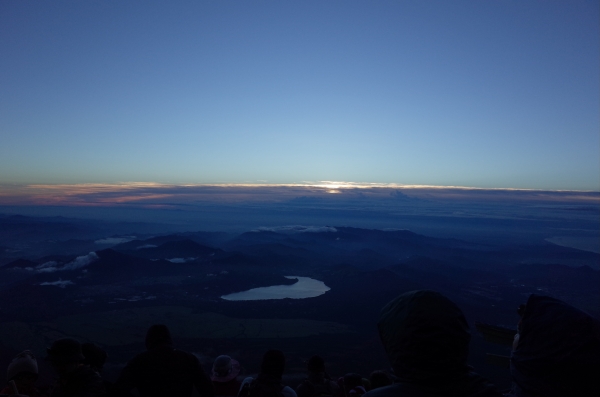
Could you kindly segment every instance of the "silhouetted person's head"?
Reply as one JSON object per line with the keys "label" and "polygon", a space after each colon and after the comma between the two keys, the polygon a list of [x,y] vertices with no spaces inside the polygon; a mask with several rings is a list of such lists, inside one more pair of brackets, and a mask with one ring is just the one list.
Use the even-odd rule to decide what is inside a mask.
{"label": "silhouetted person's head", "polygon": [[155,324],[150,327],[147,332],[145,342],[146,348],[149,350],[159,347],[172,346],[172,341],[171,337],[170,332],[167,326],[162,324]]}
{"label": "silhouetted person's head", "polygon": [[318,373],[325,372],[325,363],[322,357],[318,356],[319,355],[314,355],[309,359],[307,363],[307,367],[308,371],[314,373]]}
{"label": "silhouetted person's head", "polygon": [[31,351],[25,350],[17,355],[8,366],[7,371],[7,381],[15,381],[18,390],[22,392],[31,390],[38,378],[38,367],[36,358]]}
{"label": "silhouetted person's head", "polygon": [[325,365],[324,359],[316,354],[309,359],[307,363],[308,377],[310,381],[318,383],[323,382],[330,377],[326,374]]}
{"label": "silhouetted person's head", "polygon": [[543,396],[547,397],[572,396],[600,396],[600,325],[600,321],[581,311],[557,299],[545,296],[531,295],[521,312],[521,319],[519,327],[519,337],[515,342],[511,358],[511,373],[514,390],[517,396]]}
{"label": "silhouetted person's head", "polygon": [[386,372],[379,370],[375,371],[373,371],[370,375],[371,390],[372,389],[374,389],[386,386],[391,385],[393,382],[390,376]]}
{"label": "silhouetted person's head", "polygon": [[48,356],[46,358],[56,370],[61,377],[73,371],[78,368],[84,359],[82,352],[81,345],[77,340],[69,338],[56,340],[47,351]]}
{"label": "silhouetted person's head", "polygon": [[101,372],[108,356],[106,352],[98,346],[92,343],[82,343],[82,353],[84,357],[83,363],[90,366],[94,371]]}
{"label": "silhouetted person's head", "polygon": [[468,371],[467,360],[470,335],[468,324],[461,310],[450,300],[444,296],[434,291],[420,290],[403,294],[388,303],[381,311],[378,327],[382,342],[393,367],[395,375],[402,380],[415,381],[422,381],[432,378],[452,378]]}
{"label": "silhouetted person's head", "polygon": [[281,379],[284,371],[285,365],[285,357],[282,351],[278,350],[269,350],[264,354],[261,366],[261,373],[263,374],[272,376],[276,378]]}

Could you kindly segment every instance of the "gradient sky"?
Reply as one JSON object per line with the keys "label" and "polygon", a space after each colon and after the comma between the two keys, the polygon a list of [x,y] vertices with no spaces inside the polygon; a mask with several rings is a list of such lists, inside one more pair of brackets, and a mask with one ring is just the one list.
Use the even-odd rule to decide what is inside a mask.
{"label": "gradient sky", "polygon": [[40,2],[0,1],[0,184],[111,183],[128,181],[170,183],[290,183],[321,180],[507,188],[600,190],[600,29],[598,1],[362,1],[72,1]]}

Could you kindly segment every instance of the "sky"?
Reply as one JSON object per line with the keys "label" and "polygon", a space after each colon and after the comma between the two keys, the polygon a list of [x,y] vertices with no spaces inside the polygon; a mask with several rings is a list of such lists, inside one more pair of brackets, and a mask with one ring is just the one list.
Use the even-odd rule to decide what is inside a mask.
{"label": "sky", "polygon": [[343,181],[357,183],[600,191],[600,3],[596,1],[209,1],[70,1],[40,2],[7,0],[0,2],[0,185],[7,189],[36,185],[118,184],[132,182],[152,184],[286,184]]}

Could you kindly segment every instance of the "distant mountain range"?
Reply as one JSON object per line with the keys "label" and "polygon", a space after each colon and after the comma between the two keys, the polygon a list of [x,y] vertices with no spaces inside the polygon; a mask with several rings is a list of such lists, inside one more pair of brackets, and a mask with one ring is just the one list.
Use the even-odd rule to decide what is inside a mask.
{"label": "distant mountain range", "polygon": [[[361,274],[383,269],[423,285],[444,288],[454,285],[458,288],[502,281],[507,283],[538,284],[535,288],[565,290],[572,289],[591,289],[598,278],[600,255],[547,243],[523,246],[501,247],[472,243],[456,239],[443,239],[424,236],[405,230],[375,230],[345,227],[328,227],[324,229],[311,229],[296,231],[257,230],[223,238],[223,234],[202,232],[164,235],[121,242],[109,248],[104,248],[73,255],[47,255],[37,258],[26,257],[15,259],[0,268],[5,291],[22,291],[25,285],[54,286],[76,290],[94,285],[117,285],[141,283],[145,285],[160,284],[165,280],[175,280],[187,274],[190,285],[196,283],[203,286],[226,274],[228,282],[213,290],[220,292],[269,285],[268,279],[284,284],[289,282],[281,276],[292,274],[328,277],[343,268],[350,269]],[[78,247],[82,245],[81,240],[66,240],[62,244]],[[201,295],[215,299],[219,296],[203,293]],[[216,246],[207,245],[205,241],[212,241]]]}

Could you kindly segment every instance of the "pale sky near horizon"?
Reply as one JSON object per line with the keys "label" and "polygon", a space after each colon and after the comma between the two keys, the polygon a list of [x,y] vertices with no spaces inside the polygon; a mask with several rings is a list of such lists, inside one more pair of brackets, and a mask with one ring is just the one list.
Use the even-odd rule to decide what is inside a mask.
{"label": "pale sky near horizon", "polygon": [[128,1],[10,1],[0,2],[0,184],[116,183],[126,181],[169,183],[290,183],[327,180],[356,182],[509,188],[600,190],[600,3],[596,1],[279,1]]}

